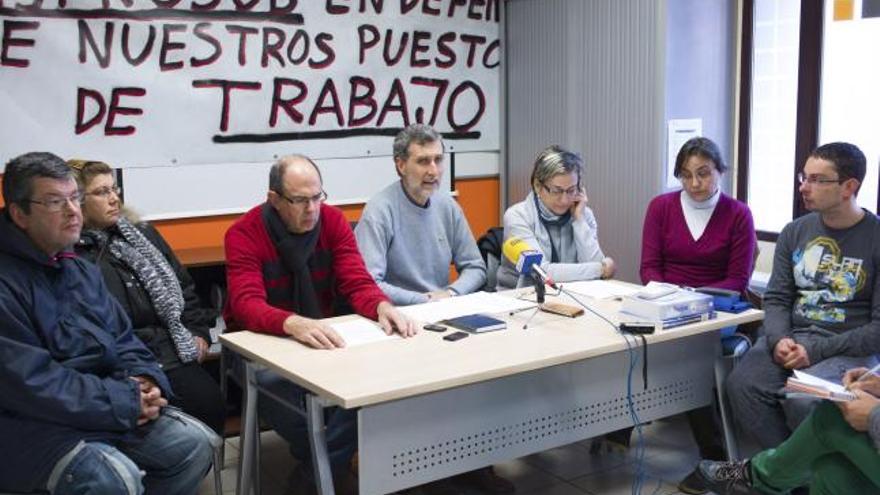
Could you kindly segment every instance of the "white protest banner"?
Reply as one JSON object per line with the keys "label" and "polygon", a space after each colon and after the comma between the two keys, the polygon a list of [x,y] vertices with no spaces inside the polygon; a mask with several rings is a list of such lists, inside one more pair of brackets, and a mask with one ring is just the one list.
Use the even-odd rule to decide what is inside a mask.
{"label": "white protest banner", "polygon": [[390,153],[389,137],[413,121],[433,124],[444,136],[448,151],[491,151],[499,148],[499,0],[0,0],[0,158],[3,162],[26,151],[47,150],[63,156],[99,159],[123,168],[269,161],[279,154],[298,152],[317,158],[351,158]]}

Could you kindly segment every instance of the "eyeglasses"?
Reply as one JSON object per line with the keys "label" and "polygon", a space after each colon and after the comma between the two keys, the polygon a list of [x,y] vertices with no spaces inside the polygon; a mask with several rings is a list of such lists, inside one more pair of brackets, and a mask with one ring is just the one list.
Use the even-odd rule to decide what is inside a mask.
{"label": "eyeglasses", "polygon": [[573,197],[577,195],[581,190],[576,186],[565,189],[555,187],[551,188],[545,184],[541,184],[547,193],[556,198],[562,197],[564,195],[568,197]]}
{"label": "eyeglasses", "polygon": [[78,192],[68,197],[50,196],[49,198],[42,200],[27,200],[28,203],[39,204],[46,208],[47,211],[54,213],[62,211],[65,206],[69,206],[73,209],[78,209],[84,197],[84,193]]}
{"label": "eyeglasses", "polygon": [[84,193],[87,195],[99,197],[103,199],[107,199],[112,193],[118,197],[121,193],[121,189],[117,186],[113,186],[111,187],[105,186],[90,192]]}
{"label": "eyeglasses", "polygon": [[277,194],[291,204],[290,205],[303,207],[313,202],[320,204],[326,200],[328,196],[326,192],[322,190],[321,192],[315,195],[310,197],[306,196],[295,196],[289,197],[280,192],[276,191],[274,192]]}
{"label": "eyeglasses", "polygon": [[798,182],[802,185],[806,183],[812,186],[819,184],[830,184],[834,183],[841,184],[849,178],[839,178],[835,179],[825,178],[821,176],[815,175],[810,175],[808,176],[801,172],[797,176]]}

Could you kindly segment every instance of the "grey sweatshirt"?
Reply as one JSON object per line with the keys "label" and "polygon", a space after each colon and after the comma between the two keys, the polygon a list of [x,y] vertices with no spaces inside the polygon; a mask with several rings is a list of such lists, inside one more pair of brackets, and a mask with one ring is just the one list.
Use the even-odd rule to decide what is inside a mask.
{"label": "grey sweatshirt", "polygon": [[[407,197],[400,182],[395,182],[371,198],[367,204],[355,229],[358,245],[368,270],[385,294],[397,305],[407,305],[427,302],[426,292],[450,288],[457,294],[469,293],[482,289],[486,279],[486,268],[462,210],[449,194],[442,191],[434,192],[426,207],[419,206]],[[449,264],[453,262],[460,276],[453,284],[449,283]]]}
{"label": "grey sweatshirt", "polygon": [[792,337],[806,348],[811,362],[815,363],[834,356],[869,356],[880,352],[880,280],[877,270],[880,265],[880,222],[873,213],[865,211],[864,218],[854,226],[843,230],[837,230],[826,227],[817,213],[811,213],[788,224],[780,234],[776,245],[773,270],[764,299],[764,330],[771,350],[783,337]]}

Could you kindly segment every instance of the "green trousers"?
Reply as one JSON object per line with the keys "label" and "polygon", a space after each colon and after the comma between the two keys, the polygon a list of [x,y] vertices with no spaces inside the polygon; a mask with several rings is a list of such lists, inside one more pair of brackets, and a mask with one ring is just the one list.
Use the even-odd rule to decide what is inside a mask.
{"label": "green trousers", "polygon": [[763,451],[751,459],[751,474],[753,485],[756,489],[769,494],[784,494],[795,487],[809,485],[811,495],[828,495],[832,494],[861,495],[880,494],[880,455],[867,434],[855,431],[843,418],[838,408],[830,402],[823,402],[814,411],[792,434],[786,441],[776,448]]}

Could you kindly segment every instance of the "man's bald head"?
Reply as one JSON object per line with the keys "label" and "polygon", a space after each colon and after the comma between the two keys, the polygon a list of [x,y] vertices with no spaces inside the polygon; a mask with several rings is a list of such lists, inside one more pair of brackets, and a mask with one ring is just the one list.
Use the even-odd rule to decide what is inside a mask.
{"label": "man's bald head", "polygon": [[273,164],[270,170],[269,183],[269,190],[284,194],[283,185],[285,175],[288,171],[295,174],[299,177],[305,178],[309,178],[311,174],[316,174],[319,182],[323,183],[322,177],[320,171],[315,163],[309,158],[303,155],[294,154],[281,157]]}
{"label": "man's bald head", "polygon": [[289,231],[295,233],[302,233],[310,231],[316,227],[320,214],[320,205],[325,197],[320,171],[313,161],[302,155],[290,155],[278,159],[272,166],[270,173],[268,201],[281,217]]}

